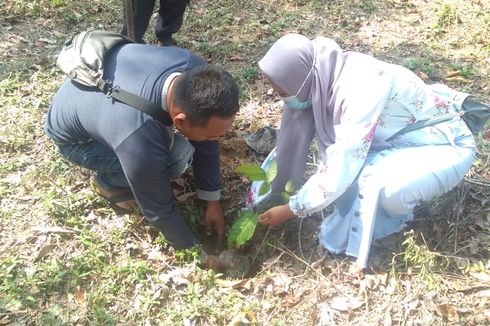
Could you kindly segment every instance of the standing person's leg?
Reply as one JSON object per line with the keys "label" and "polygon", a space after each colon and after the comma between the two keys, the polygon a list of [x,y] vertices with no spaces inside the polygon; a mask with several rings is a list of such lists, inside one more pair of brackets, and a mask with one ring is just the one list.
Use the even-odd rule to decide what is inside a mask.
{"label": "standing person's leg", "polygon": [[184,13],[187,6],[190,0],[160,0],[159,16],[155,24],[155,34],[158,40],[158,45],[172,45],[173,41],[172,38],[172,34],[178,32],[182,26]]}
{"label": "standing person's leg", "polygon": [[[155,0],[133,0],[133,8],[135,36],[135,42],[140,43],[145,43],[143,37],[148,27],[154,8]],[[126,36],[128,35],[127,28],[127,20],[124,10],[124,14],[123,27],[121,33]]]}

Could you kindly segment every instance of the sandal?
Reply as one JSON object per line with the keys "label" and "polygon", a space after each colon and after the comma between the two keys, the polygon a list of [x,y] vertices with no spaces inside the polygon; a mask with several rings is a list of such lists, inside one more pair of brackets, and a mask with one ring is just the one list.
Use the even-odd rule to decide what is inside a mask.
{"label": "sandal", "polygon": [[119,203],[124,202],[135,199],[134,196],[130,190],[128,192],[117,195],[107,197],[102,195],[98,193],[107,203],[118,215],[131,214],[135,211],[132,209],[126,209],[117,205]]}
{"label": "sandal", "polygon": [[135,200],[134,196],[131,190],[129,189],[126,191],[116,195],[110,196],[106,196],[102,194],[98,191],[98,186],[96,182],[94,177],[90,178],[91,186],[94,192],[104,199],[107,205],[111,207],[118,215],[130,214],[134,213],[134,209],[126,209],[117,205],[118,203],[127,202],[125,201]]}

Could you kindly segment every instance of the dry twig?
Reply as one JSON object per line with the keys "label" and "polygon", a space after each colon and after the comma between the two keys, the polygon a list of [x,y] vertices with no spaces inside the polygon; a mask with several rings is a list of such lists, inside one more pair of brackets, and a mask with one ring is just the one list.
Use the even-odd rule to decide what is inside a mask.
{"label": "dry twig", "polygon": [[80,234],[80,230],[74,228],[64,227],[65,228],[55,226],[53,227],[46,227],[41,226],[37,227],[32,227],[31,230],[38,235],[41,234],[47,234],[51,233],[62,234]]}

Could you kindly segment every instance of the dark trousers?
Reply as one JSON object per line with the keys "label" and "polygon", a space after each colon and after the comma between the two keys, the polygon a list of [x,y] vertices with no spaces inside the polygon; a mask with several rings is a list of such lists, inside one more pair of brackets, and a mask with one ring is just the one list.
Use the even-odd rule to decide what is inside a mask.
{"label": "dark trousers", "polygon": [[[157,39],[161,41],[170,41],[173,33],[178,32],[182,26],[184,13],[189,0],[160,0],[159,15],[154,27]],[[133,0],[134,30],[135,28],[135,41],[139,43],[145,43],[143,37],[148,27],[150,19],[152,15],[155,3],[155,0]],[[127,21],[124,15],[124,24],[121,32],[123,35],[127,35]]]}

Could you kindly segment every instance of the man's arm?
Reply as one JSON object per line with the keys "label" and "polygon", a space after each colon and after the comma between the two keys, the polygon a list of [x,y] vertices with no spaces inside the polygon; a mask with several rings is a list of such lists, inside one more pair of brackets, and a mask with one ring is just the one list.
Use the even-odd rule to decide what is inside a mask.
{"label": "man's arm", "polygon": [[207,205],[204,217],[207,230],[210,234],[215,229],[221,241],[224,236],[224,214],[221,206],[220,199],[221,183],[219,157],[219,145],[218,141],[204,141],[200,142],[190,141],[195,149],[193,160],[193,169],[194,177],[196,182],[198,198],[207,201]]}
{"label": "man's arm", "polygon": [[156,121],[149,120],[139,129],[118,146],[116,151],[126,176],[140,208],[147,221],[159,229],[175,249],[182,249],[191,247],[199,243],[188,227],[176,207],[171,185],[171,177],[168,171],[169,137],[167,132],[162,128],[158,126]]}
{"label": "man's arm", "polygon": [[215,201],[220,199],[221,183],[219,157],[219,144],[217,140],[211,141],[201,141],[203,142],[190,141],[195,149],[192,166],[193,166],[193,172],[196,183],[198,199],[199,198],[206,201]]}

